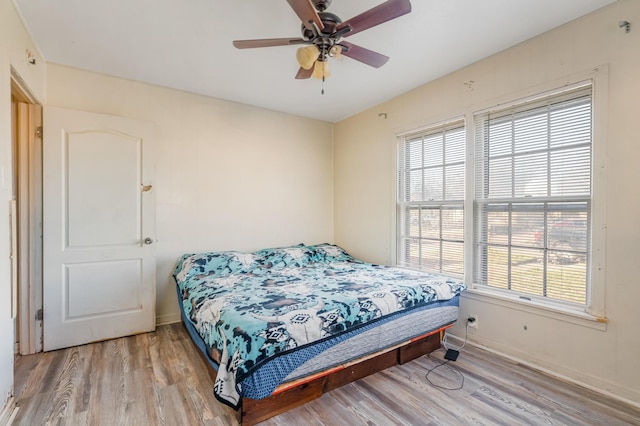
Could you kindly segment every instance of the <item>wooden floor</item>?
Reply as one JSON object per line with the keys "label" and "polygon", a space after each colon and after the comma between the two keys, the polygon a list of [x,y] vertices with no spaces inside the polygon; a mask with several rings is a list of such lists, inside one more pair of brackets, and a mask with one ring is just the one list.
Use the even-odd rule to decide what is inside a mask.
{"label": "wooden floor", "polygon": [[[427,371],[442,361],[442,351],[384,371],[333,391],[306,405],[266,421],[262,425],[510,425],[640,425],[640,411],[571,384],[564,383],[478,349],[465,347],[456,362],[435,369],[428,378],[438,386],[454,388],[461,384],[461,378],[449,365],[464,375],[464,384],[461,390],[445,390],[433,386],[424,378]],[[41,354],[16,358],[15,393],[19,409],[13,425],[237,425],[234,411],[216,401],[212,394],[212,380],[206,375],[204,365],[181,324],[158,327],[156,332]]]}

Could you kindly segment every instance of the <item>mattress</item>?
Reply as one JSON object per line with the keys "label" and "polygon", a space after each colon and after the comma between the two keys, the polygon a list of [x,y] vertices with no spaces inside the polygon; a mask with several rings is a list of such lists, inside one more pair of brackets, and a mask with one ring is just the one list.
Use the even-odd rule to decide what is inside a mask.
{"label": "mattress", "polygon": [[365,263],[350,256],[339,247],[328,244],[311,246],[300,245],[291,247],[260,250],[252,253],[234,252],[218,252],[183,255],[174,273],[184,322],[190,334],[217,371],[214,393],[219,400],[237,409],[242,397],[258,399],[269,396],[278,385],[301,378],[440,328],[458,319],[458,296],[466,287],[461,281],[446,276]]}

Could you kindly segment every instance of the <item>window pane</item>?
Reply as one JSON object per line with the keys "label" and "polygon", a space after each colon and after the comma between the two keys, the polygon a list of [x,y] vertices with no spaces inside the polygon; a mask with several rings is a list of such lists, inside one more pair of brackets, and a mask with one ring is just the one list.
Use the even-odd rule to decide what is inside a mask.
{"label": "window pane", "polygon": [[489,198],[498,198],[511,197],[512,193],[512,181],[513,177],[512,164],[512,158],[510,157],[493,160],[489,162],[488,179]]}
{"label": "window pane", "polygon": [[407,167],[409,170],[413,170],[418,169],[422,167],[422,139],[407,142],[407,146],[406,150],[408,153],[408,162]]}
{"label": "window pane", "polygon": [[409,171],[409,181],[410,193],[408,201],[422,201],[423,197],[422,174],[422,170],[413,171]]}
{"label": "window pane", "polygon": [[551,298],[582,304],[586,304],[586,290],[584,284],[586,277],[586,263],[573,263],[569,264],[550,264],[548,268],[547,289],[547,296]]}
{"label": "window pane", "polygon": [[542,239],[544,235],[544,205],[540,204],[522,206],[522,208],[532,209],[532,211],[523,210],[519,210],[520,207],[516,205],[513,206],[512,220],[512,244],[516,246],[529,247],[542,247],[543,243]]}
{"label": "window pane", "polygon": [[543,258],[544,254],[542,250],[515,248],[512,249],[511,266],[512,264],[511,274],[511,289],[515,291],[531,295],[544,296],[544,281]]}
{"label": "window pane", "polygon": [[487,249],[487,282],[491,284],[492,287],[507,289],[509,288],[508,269],[508,261],[509,257],[508,252],[508,248],[502,247],[489,246]]}
{"label": "window pane", "polygon": [[464,267],[463,244],[456,242],[443,242],[442,247],[442,272],[458,276],[462,276],[464,272]]}
{"label": "window pane", "polygon": [[509,236],[509,218],[508,205],[504,204],[505,205],[492,205],[490,210],[486,212],[487,231],[486,236],[486,241],[491,244],[496,244],[507,245]]}
{"label": "window pane", "polygon": [[445,168],[446,183],[445,184],[445,199],[450,200],[462,200],[464,197],[464,187],[465,183],[464,174],[464,164],[458,164],[460,165],[449,166]]}
{"label": "window pane", "polygon": [[424,152],[423,165],[426,167],[443,164],[443,156],[444,152],[443,141],[443,134],[428,135],[424,140]]}
{"label": "window pane", "polygon": [[440,212],[439,208],[422,208],[421,224],[422,232],[422,237],[425,238],[440,239]]}
{"label": "window pane", "polygon": [[462,208],[446,208],[442,210],[442,239],[451,240],[463,241],[464,229],[464,212]]}
{"label": "window pane", "polygon": [[415,237],[415,238],[419,237],[420,233],[419,225],[420,217],[420,213],[419,209],[415,208],[410,208],[408,214],[409,212],[409,223],[410,223],[407,235],[410,237]]}
{"label": "window pane", "polygon": [[548,193],[548,176],[547,172],[548,168],[548,154],[546,152],[519,156],[514,159],[515,166],[514,189],[514,197],[535,197],[546,196]]}
{"label": "window pane", "polygon": [[591,143],[591,122],[592,118],[590,98],[580,98],[573,102],[552,106],[550,114],[550,142],[551,146],[569,145],[579,143]]}
{"label": "window pane", "polygon": [[[559,254],[554,251],[562,251],[566,261],[578,261],[582,258],[586,257],[587,251],[588,223],[586,212],[565,212],[560,215],[556,216],[550,224],[547,230],[547,245],[552,251],[551,255],[561,258]],[[560,258],[557,262],[561,263]]]}
{"label": "window pane", "polygon": [[445,164],[459,163],[463,163],[465,158],[465,128],[459,128],[446,133],[445,138]]}
{"label": "window pane", "polygon": [[551,195],[559,196],[574,195],[589,195],[591,190],[590,180],[591,168],[591,149],[589,145],[585,147],[579,147],[571,150],[567,150],[552,152],[550,165],[551,173]]}
{"label": "window pane", "polygon": [[425,201],[443,200],[443,169],[439,167],[434,169],[428,169],[424,170],[424,177]]}
{"label": "window pane", "polygon": [[488,145],[489,151],[489,157],[494,157],[506,154],[511,154],[513,146],[513,139],[512,124],[510,120],[508,121],[499,121],[489,125],[488,135],[485,137],[492,142]]}
{"label": "window pane", "polygon": [[547,116],[546,111],[534,111],[533,114],[528,112],[515,117],[514,126],[514,146],[515,152],[529,151],[546,148],[548,143]]}
{"label": "window pane", "polygon": [[404,241],[404,255],[405,253],[403,264],[407,266],[415,268],[419,268],[420,264],[420,255],[419,241],[416,239],[408,239]]}

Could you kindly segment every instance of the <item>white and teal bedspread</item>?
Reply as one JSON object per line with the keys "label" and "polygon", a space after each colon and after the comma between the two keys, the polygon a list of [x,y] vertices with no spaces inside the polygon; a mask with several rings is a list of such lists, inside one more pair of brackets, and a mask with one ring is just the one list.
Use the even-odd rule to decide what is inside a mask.
{"label": "white and teal bedspread", "polygon": [[451,300],[467,287],[463,282],[449,277],[399,268],[374,265],[356,260],[339,247],[327,244],[311,246],[301,245],[283,248],[261,250],[253,253],[235,252],[218,252],[184,255],[180,260],[174,274],[178,287],[183,316],[198,333],[209,356],[219,366],[214,391],[219,400],[235,408],[239,405],[243,393],[242,382],[267,361],[279,356],[297,351],[303,353],[312,345],[326,343],[341,335],[357,332],[397,315],[404,315],[433,303]]}

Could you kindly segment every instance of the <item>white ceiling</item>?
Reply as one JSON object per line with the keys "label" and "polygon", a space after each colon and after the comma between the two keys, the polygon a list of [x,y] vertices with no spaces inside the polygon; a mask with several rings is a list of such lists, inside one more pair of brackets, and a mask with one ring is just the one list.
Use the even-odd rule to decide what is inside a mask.
{"label": "white ceiling", "polygon": [[[314,79],[294,80],[298,67],[295,57],[296,46],[238,50],[231,45],[234,39],[300,37],[300,22],[285,0],[13,0],[28,30],[46,61],[298,115],[334,122],[347,117],[611,3],[616,0],[412,0],[412,13],[349,37],[348,41],[391,57],[390,62],[377,70],[349,58],[330,60],[331,75],[324,84],[325,95],[321,94],[322,82]],[[382,2],[382,0],[334,0],[328,11],[346,20]]]}

